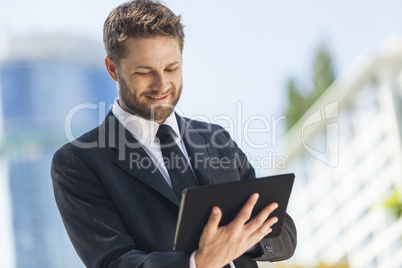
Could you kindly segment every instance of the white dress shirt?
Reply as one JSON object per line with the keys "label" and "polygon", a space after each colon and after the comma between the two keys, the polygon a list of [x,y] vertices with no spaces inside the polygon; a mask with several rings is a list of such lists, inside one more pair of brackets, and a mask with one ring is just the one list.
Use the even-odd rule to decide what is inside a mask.
{"label": "white dress shirt", "polygon": [[[116,99],[113,106],[112,111],[114,115],[125,128],[136,138],[158,168],[168,184],[172,187],[171,181],[167,170],[164,163],[159,141],[156,136],[159,126],[159,124],[153,121],[147,120],[141,117],[129,113],[125,111],[120,107],[118,98]],[[193,171],[190,163],[187,151],[180,133],[175,113],[172,113],[164,122],[163,124],[169,125],[173,131],[172,136],[181,150],[187,160],[192,171]],[[195,255],[196,251],[194,251],[190,258],[190,268],[196,268],[195,259]],[[229,267],[234,268],[235,267],[232,261]]]}
{"label": "white dress shirt", "polygon": [[[156,136],[159,126],[159,124],[153,121],[147,120],[139,116],[128,113],[121,108],[117,99],[116,99],[113,106],[112,112],[119,121],[139,142],[155,164],[169,185],[172,187],[170,178],[167,170],[164,164],[159,140]],[[189,164],[189,157],[182,138],[180,136],[180,132],[176,118],[173,112],[164,122],[163,124],[169,125],[173,131],[172,136],[181,150]]]}

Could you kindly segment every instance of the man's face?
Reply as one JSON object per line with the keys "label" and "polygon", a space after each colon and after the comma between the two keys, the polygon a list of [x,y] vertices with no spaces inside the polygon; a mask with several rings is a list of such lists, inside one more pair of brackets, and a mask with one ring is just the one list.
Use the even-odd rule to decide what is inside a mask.
{"label": "man's face", "polygon": [[131,113],[156,122],[161,123],[171,114],[180,97],[182,88],[182,58],[180,49],[177,40],[174,38],[158,36],[156,37],[141,39],[130,39],[126,44],[128,51],[127,56],[120,60],[119,68],[116,71],[118,86],[120,104],[123,109]]}

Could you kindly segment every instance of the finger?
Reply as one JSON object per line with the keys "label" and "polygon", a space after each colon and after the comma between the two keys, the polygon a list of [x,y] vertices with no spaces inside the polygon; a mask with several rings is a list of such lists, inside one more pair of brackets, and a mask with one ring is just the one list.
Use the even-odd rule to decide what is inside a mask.
{"label": "finger", "polygon": [[235,218],[232,222],[235,226],[243,226],[250,218],[254,207],[258,200],[259,196],[259,194],[257,193],[253,193],[255,194],[252,194],[239,212]]}
{"label": "finger", "polygon": [[270,218],[264,223],[262,227],[265,227],[263,226],[267,227],[267,226],[271,227],[276,223],[278,222],[278,218],[276,217],[272,217]]}
{"label": "finger", "polygon": [[270,233],[272,232],[272,227],[278,220],[278,218],[277,217],[273,217],[269,219],[262,225],[249,236],[250,241],[252,241],[252,243],[257,243],[266,236]]}
{"label": "finger", "polygon": [[273,218],[269,218],[259,229],[262,233],[261,235],[265,236],[271,232],[272,230],[273,225],[278,222],[278,218],[276,217],[271,217]]}
{"label": "finger", "polygon": [[218,227],[222,216],[222,213],[219,207],[215,206],[214,206],[211,211],[211,213],[208,221],[204,228],[204,230],[210,231],[217,230]]}
{"label": "finger", "polygon": [[264,222],[269,216],[272,212],[278,208],[278,204],[275,202],[272,203],[268,205],[262,210],[259,213],[256,217],[257,218],[261,217],[261,220]]}
{"label": "finger", "polygon": [[258,229],[265,223],[269,216],[278,206],[278,204],[274,202],[266,206],[263,210],[259,212],[259,214],[246,224],[246,226],[247,230],[251,233]]}

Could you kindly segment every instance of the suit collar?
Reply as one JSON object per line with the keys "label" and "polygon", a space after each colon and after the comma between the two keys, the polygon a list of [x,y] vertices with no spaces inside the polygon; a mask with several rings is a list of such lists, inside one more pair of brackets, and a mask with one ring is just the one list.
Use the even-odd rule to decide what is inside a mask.
{"label": "suit collar", "polygon": [[[155,144],[155,137],[159,127],[159,124],[153,121],[145,119],[137,115],[129,113],[122,109],[119,103],[118,99],[116,99],[113,106],[112,113],[119,121],[135,138],[137,140],[146,147],[154,148],[155,146],[159,146],[159,144]],[[163,124],[169,125],[173,131],[174,138],[180,138],[178,124],[176,118],[175,113],[172,113],[164,122]]]}
{"label": "suit collar", "polygon": [[[107,147],[117,150],[117,155],[114,161],[116,165],[123,169],[133,177],[141,181],[160,193],[179,207],[179,201],[159,170],[145,151],[139,142],[133,136],[119,121],[114,115],[111,110],[106,117],[100,128],[104,133]],[[190,119],[186,119],[175,114],[180,132],[180,136],[182,137],[194,172],[200,185],[207,185],[211,183],[211,174],[208,162],[209,160],[208,146],[210,146],[198,132],[207,130],[205,129],[195,129],[192,125]],[[144,164],[138,166],[137,163]]]}
{"label": "suit collar", "polygon": [[211,177],[209,161],[210,157],[207,149],[210,144],[199,134],[199,130],[205,132],[206,129],[195,129],[191,123],[191,119],[186,119],[176,114],[177,122],[179,127],[181,138],[182,136],[190,161],[190,162],[198,181],[200,185],[207,185],[211,184]]}
{"label": "suit collar", "polygon": [[179,200],[165,180],[157,167],[138,141],[133,136],[119,121],[110,111],[100,128],[104,132],[106,139],[106,146],[117,151],[117,154],[114,163],[136,179],[142,182],[155,190],[164,196],[169,200],[178,206],[179,206]]}

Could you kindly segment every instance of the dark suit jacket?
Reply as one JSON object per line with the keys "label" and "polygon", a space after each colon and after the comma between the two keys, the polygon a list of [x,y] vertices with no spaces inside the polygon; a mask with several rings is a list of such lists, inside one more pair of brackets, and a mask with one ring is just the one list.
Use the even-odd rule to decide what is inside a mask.
{"label": "dark suit jacket", "polygon": [[[59,149],[53,159],[51,175],[53,180],[55,196],[66,229],[77,252],[87,267],[188,267],[191,252],[173,252],[172,248],[179,205],[179,201],[147,154],[134,138],[110,112],[104,122],[98,127]],[[231,139],[226,131],[219,126],[191,120],[177,116],[180,130],[196,176],[200,184],[214,184],[246,179],[255,177],[254,171],[243,153]],[[293,254],[296,244],[296,230],[291,218],[286,217],[281,236],[271,239],[266,239],[260,242],[259,252],[254,257],[258,260],[274,261],[289,258]],[[254,260],[244,256],[236,261],[237,267],[257,267]],[[212,159],[224,159],[225,166],[219,168],[209,164]]]}

